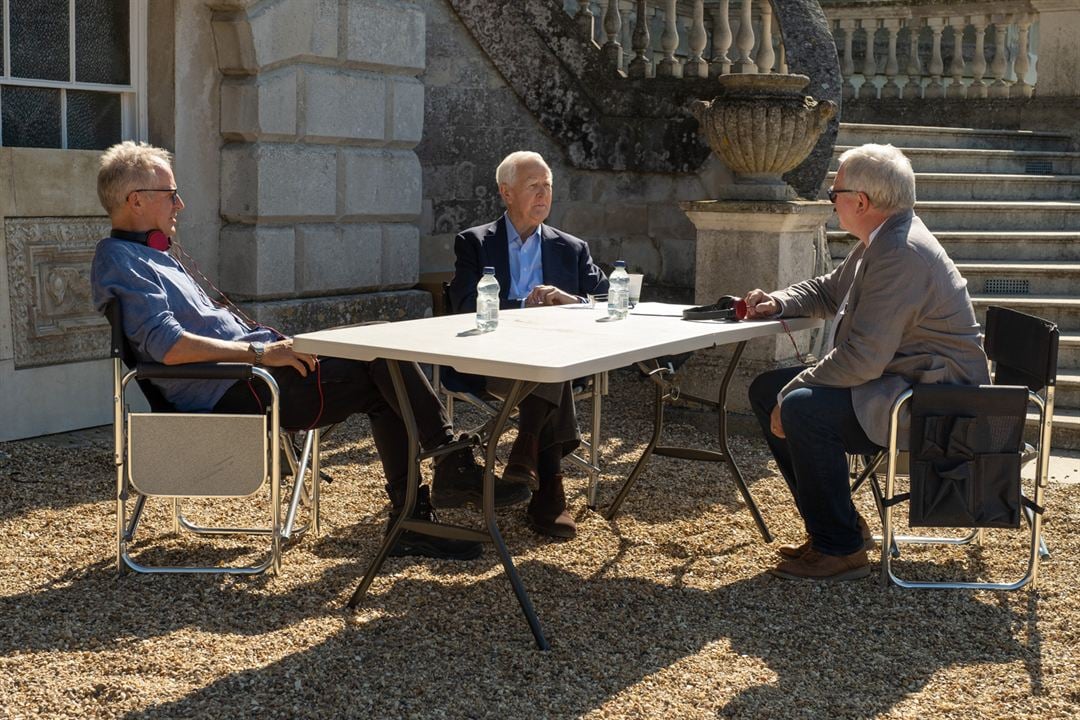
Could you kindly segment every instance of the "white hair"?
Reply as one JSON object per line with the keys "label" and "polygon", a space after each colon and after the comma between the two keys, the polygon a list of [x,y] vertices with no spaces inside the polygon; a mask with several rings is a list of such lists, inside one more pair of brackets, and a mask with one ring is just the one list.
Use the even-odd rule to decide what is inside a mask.
{"label": "white hair", "polygon": [[844,170],[844,180],[846,189],[858,190],[866,194],[873,205],[884,211],[891,213],[912,209],[916,200],[915,179],[910,160],[898,149],[892,145],[866,144],[846,151],[840,156],[840,165]]}
{"label": "white hair", "polygon": [[552,176],[551,170],[542,156],[538,153],[530,151],[516,151],[505,157],[496,169],[496,180],[499,185],[512,185],[516,180],[518,169],[521,165],[531,161],[543,166],[547,171],[548,177]]}

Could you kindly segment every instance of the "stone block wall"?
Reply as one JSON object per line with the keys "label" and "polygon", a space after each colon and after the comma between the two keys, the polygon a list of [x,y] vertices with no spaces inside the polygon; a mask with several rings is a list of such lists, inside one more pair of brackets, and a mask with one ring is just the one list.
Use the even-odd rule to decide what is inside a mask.
{"label": "stone block wall", "polygon": [[[289,317],[288,332],[363,319],[374,305],[363,294],[382,292],[377,308],[393,307],[384,293],[401,293],[399,306],[390,317],[421,315],[431,307],[418,293],[407,291],[418,282],[422,171],[415,150],[424,129],[424,88],[417,76],[425,70],[425,14],[419,4],[397,0],[279,0],[275,2],[239,3],[216,13],[211,22],[220,70],[221,139],[219,276],[221,289],[245,302],[260,320]],[[318,311],[303,309],[307,298],[321,298]]]}
{"label": "stone block wall", "polygon": [[584,170],[573,167],[562,146],[549,135],[498,72],[482,48],[462,24],[446,0],[420,0],[427,17],[427,65],[420,77],[425,89],[424,134],[417,151],[423,171],[423,213],[420,225],[421,271],[435,273],[453,269],[453,237],[459,230],[495,219],[504,211],[493,174],[499,161],[510,152],[526,148],[542,153],[553,169],[555,188],[551,224],[588,241],[597,262],[609,265],[617,259],[626,259],[632,269],[646,273],[646,299],[649,286],[668,286],[689,298],[695,283],[695,229],[678,206],[678,201],[715,198],[718,185],[731,181],[731,173],[720,163],[710,158],[697,173],[656,173]]}

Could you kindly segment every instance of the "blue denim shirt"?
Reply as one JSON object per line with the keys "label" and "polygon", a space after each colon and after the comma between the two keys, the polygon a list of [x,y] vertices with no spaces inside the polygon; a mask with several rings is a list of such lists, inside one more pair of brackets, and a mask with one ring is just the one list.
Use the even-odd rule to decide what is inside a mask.
{"label": "blue denim shirt", "polygon": [[[185,331],[195,335],[229,341],[274,341],[282,337],[268,328],[248,326],[227,309],[214,304],[181,264],[168,254],[136,242],[107,237],[98,243],[91,268],[92,301],[97,310],[102,312],[110,299],[117,298],[121,305],[125,333],[140,360],[160,362]],[[154,380],[166,399],[180,411],[195,412],[211,410],[234,382],[230,380]]]}
{"label": "blue denim shirt", "polygon": [[507,232],[511,285],[507,298],[518,300],[523,304],[525,299],[536,286],[543,284],[543,275],[541,245],[541,230],[543,226],[539,225],[529,237],[522,239],[510,219],[506,215],[506,228]]}

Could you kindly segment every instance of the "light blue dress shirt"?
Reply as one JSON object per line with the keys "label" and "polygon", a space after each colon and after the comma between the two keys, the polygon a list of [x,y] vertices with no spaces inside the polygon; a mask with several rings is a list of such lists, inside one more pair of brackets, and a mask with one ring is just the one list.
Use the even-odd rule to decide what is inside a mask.
{"label": "light blue dress shirt", "polygon": [[541,239],[542,224],[529,236],[523,240],[507,215],[506,223],[511,284],[508,295],[509,299],[518,300],[523,304],[525,299],[534,287],[543,283]]}

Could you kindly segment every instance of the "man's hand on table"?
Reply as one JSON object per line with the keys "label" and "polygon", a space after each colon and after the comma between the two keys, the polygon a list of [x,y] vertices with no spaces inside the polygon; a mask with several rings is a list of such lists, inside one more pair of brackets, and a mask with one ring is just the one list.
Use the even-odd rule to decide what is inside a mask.
{"label": "man's hand on table", "polygon": [[755,289],[746,294],[744,300],[746,304],[747,312],[746,319],[750,320],[771,318],[777,315],[781,309],[779,302],[760,289]]}
{"label": "man's hand on table", "polygon": [[548,285],[539,285],[534,287],[525,300],[524,307],[533,307],[547,305],[558,305],[575,304],[580,302],[579,298],[575,296],[565,292],[554,286]]}

